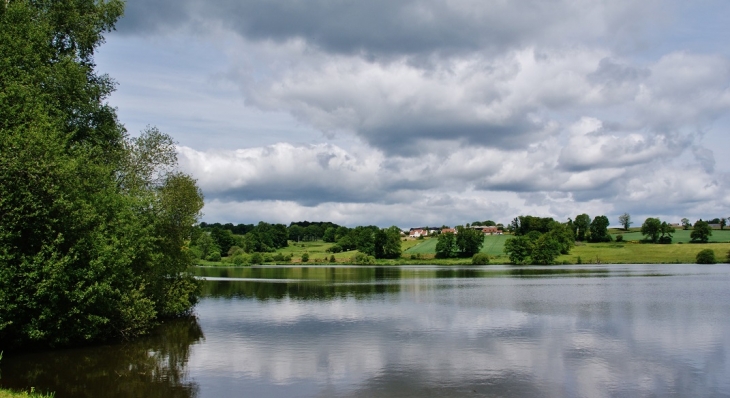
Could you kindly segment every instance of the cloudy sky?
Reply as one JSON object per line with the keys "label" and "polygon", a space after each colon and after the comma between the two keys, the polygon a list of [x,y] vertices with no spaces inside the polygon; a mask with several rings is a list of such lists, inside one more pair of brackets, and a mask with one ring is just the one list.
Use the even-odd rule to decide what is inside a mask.
{"label": "cloudy sky", "polygon": [[351,0],[127,0],[126,14],[95,56],[99,71],[110,74],[120,85],[110,100],[132,136],[153,124],[179,141],[179,164],[197,179],[206,197],[203,221],[239,223],[309,221],[331,221],[344,225],[451,225],[490,219],[505,223],[520,214],[551,216],[561,221],[578,214],[605,215],[616,225],[620,213],[629,212],[637,226],[649,215],[667,220],[730,217],[730,82],[730,3],[725,0],[521,0]]}

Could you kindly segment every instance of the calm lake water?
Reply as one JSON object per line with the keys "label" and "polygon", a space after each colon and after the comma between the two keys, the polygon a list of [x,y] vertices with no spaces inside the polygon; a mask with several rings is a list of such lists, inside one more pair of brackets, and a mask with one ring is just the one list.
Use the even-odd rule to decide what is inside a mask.
{"label": "calm lake water", "polygon": [[606,265],[561,267],[288,267],[200,268],[195,271],[206,280],[196,318],[166,323],[154,335],[134,343],[12,356],[2,359],[0,386],[55,391],[57,397],[369,397],[530,396],[543,397],[676,396],[730,396],[730,265]]}

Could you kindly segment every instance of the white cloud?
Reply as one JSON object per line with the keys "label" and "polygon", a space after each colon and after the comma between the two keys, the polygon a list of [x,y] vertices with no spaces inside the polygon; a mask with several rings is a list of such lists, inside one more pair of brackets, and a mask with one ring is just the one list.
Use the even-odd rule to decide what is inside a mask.
{"label": "white cloud", "polygon": [[[699,48],[690,41],[671,42],[686,27],[702,30],[703,25],[677,14],[681,4],[666,0],[601,2],[592,0],[508,2],[410,0],[398,3],[378,0],[347,5],[358,13],[344,13],[344,3],[197,1],[145,3],[129,0],[130,21],[111,42],[119,53],[105,61],[113,76],[120,74],[121,98],[113,101],[134,131],[148,122],[181,137],[180,158],[183,168],[197,178],[207,197],[206,221],[287,222],[298,219],[330,220],[344,224],[449,224],[491,218],[506,221],[515,215],[531,213],[562,218],[585,211],[591,214],[616,212],[677,214],[705,217],[728,206],[730,158],[722,156],[730,106],[730,63],[723,43]],[[701,9],[703,16],[716,11]]]}

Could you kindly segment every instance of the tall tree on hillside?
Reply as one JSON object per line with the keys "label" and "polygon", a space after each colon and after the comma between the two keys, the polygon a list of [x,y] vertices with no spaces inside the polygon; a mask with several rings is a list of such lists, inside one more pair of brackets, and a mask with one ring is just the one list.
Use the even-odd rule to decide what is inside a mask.
{"label": "tall tree on hillside", "polygon": [[611,242],[611,237],[608,231],[608,227],[610,223],[608,219],[605,215],[600,216],[596,216],[590,225],[590,242]]}
{"label": "tall tree on hillside", "polygon": [[390,258],[392,259],[401,257],[401,243],[400,238],[401,230],[396,226],[392,226],[388,228],[376,231],[374,239],[375,254],[375,258]]}
{"label": "tall tree on hillside", "polygon": [[480,230],[469,228],[465,228],[461,226],[457,226],[457,232],[455,239],[455,243],[461,256],[470,257],[479,252],[484,242],[484,235]]}
{"label": "tall tree on hillside", "polygon": [[584,213],[577,216],[576,217],[573,223],[575,229],[576,241],[585,241],[587,233],[588,233],[591,222],[590,216]]}
{"label": "tall tree on hillside", "polygon": [[436,249],[436,258],[449,258],[454,256],[456,252],[456,242],[454,233],[450,232],[446,232],[440,234],[437,239]]}
{"label": "tall tree on hillside", "polygon": [[627,213],[625,213],[620,216],[619,217],[619,221],[622,226],[623,226],[625,231],[628,231],[631,224],[632,224],[630,215]]}
{"label": "tall tree on hillside", "polygon": [[661,234],[661,223],[660,219],[651,217],[646,219],[641,228],[641,232],[647,239],[653,243],[657,243]]}
{"label": "tall tree on hillside", "polygon": [[693,230],[690,236],[692,241],[695,242],[707,243],[709,240],[709,238],[712,234],[712,230],[710,226],[706,221],[699,220],[693,225]]}

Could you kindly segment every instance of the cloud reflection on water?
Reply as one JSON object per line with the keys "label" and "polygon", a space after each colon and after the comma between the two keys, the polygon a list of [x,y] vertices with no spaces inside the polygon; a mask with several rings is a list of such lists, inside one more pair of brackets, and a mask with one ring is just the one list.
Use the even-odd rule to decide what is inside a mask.
{"label": "cloud reflection on water", "polygon": [[547,396],[578,396],[723,394],[729,392],[727,353],[730,343],[727,331],[730,298],[726,290],[728,276],[697,275],[678,278],[589,278],[521,279],[507,278],[394,280],[388,292],[349,296],[344,294],[324,300],[308,300],[297,297],[278,297],[272,300],[211,298],[203,301],[199,310],[209,340],[191,360],[193,370],[222,375],[253,385],[268,385],[272,394],[285,386],[301,386],[301,396],[439,396],[462,395],[467,392],[479,394]]}

